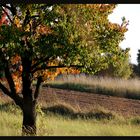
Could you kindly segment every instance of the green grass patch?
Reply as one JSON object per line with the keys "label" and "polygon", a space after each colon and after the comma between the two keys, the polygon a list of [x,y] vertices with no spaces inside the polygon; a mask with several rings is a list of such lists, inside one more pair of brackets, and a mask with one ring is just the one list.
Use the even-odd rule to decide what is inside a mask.
{"label": "green grass patch", "polygon": [[[37,132],[38,136],[138,136],[140,135],[139,128],[140,130],[140,126],[139,124],[140,120],[137,116],[137,118],[125,119],[121,116],[116,115],[111,112],[109,112],[106,110],[99,108],[98,109],[88,113],[86,112],[77,112],[77,110],[73,109],[71,106],[62,104],[57,104],[59,105],[49,106],[43,109],[42,110],[43,114],[38,111],[37,122]],[[14,104],[13,103],[9,104],[0,103],[0,132],[0,136],[21,136],[22,117],[22,113],[20,109]],[[110,115],[115,117],[109,119],[108,118],[103,116],[107,116]],[[74,118],[72,116],[74,114],[78,116]],[[87,115],[89,117],[84,117]],[[98,117],[95,116],[97,115]]]}

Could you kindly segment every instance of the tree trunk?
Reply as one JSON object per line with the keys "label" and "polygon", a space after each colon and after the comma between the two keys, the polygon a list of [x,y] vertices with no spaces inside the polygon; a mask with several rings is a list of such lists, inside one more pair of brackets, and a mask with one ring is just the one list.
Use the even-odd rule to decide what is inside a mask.
{"label": "tree trunk", "polygon": [[29,98],[29,99],[25,99],[23,105],[23,120],[22,131],[22,135],[25,136],[25,135],[27,136],[36,135],[36,103]]}

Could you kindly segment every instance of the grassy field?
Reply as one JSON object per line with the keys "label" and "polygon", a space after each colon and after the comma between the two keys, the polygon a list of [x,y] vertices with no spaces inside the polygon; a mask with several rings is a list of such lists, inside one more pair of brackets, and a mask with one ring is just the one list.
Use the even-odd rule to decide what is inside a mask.
{"label": "grassy field", "polygon": [[[98,77],[81,75],[74,76],[76,75],[66,75],[53,81],[49,81],[47,84],[48,86],[57,88],[68,89],[92,93],[108,95],[120,97],[122,97],[134,99],[140,99],[140,80],[138,79],[131,79],[127,80],[115,78],[102,77]],[[44,86],[46,85],[45,83]]]}
{"label": "grassy field", "polygon": [[[110,119],[106,119],[104,118],[98,119],[94,117],[92,118],[86,119],[80,118],[82,117],[71,119],[70,114],[68,115],[62,115],[59,111],[59,114],[54,113],[50,112],[47,113],[43,111],[38,108],[37,126],[38,130],[37,129],[38,136],[139,136],[140,134],[140,130],[139,132],[140,126],[140,118],[134,118],[124,119],[123,117],[115,115],[115,117]],[[21,134],[22,117],[22,113],[19,109],[18,107],[13,104],[0,102],[0,136],[20,136]],[[105,109],[103,113],[106,113]]]}
{"label": "grassy field", "polygon": [[[37,122],[37,135],[40,136],[140,136],[140,118],[138,117],[124,118],[124,117],[99,107],[99,108],[89,112],[80,112],[80,110],[76,110],[69,105],[65,104],[51,104],[50,106],[46,104],[42,106],[38,106],[37,111],[38,111]],[[121,80],[123,79],[114,79],[103,77],[94,77],[81,75],[74,76],[70,75],[68,76],[64,76],[51,82],[47,83],[49,86],[53,87],[69,89],[81,91],[86,91],[90,93],[95,93],[116,96],[123,97],[127,98],[140,99],[140,79]],[[4,101],[0,99],[0,136],[21,136],[22,118],[22,113],[20,109],[8,100]]]}

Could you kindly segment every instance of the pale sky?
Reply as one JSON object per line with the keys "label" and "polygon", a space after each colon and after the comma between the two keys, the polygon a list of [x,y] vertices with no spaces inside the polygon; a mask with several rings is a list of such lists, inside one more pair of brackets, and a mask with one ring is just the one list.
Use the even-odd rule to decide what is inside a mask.
{"label": "pale sky", "polygon": [[137,64],[137,57],[138,49],[140,49],[140,4],[118,4],[118,5],[114,10],[113,14],[112,14],[109,16],[109,20],[114,23],[114,22],[117,23],[121,24],[121,19],[123,16],[127,19],[125,20],[129,20],[128,30],[125,34],[125,40],[120,44],[121,48],[130,48],[130,56],[131,54],[130,60],[132,63]]}

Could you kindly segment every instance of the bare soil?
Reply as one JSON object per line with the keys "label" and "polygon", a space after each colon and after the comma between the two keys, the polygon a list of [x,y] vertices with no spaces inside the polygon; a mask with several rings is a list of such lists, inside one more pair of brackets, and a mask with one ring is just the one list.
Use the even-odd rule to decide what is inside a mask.
{"label": "bare soil", "polygon": [[129,99],[125,98],[116,97],[104,95],[90,93],[67,90],[52,88],[47,88],[43,87],[41,91],[40,97],[39,99],[40,101],[44,101],[48,103],[54,103],[52,102],[59,103],[65,103],[69,104],[73,107],[75,107],[81,110],[81,111],[85,111],[93,109],[98,107],[102,107],[107,110],[112,111],[125,117],[138,116],[140,116],[140,100]]}
{"label": "bare soil", "polygon": [[[81,111],[89,111],[95,109],[99,107],[104,108],[104,109],[109,111],[114,112],[121,115],[125,117],[138,116],[140,116],[140,100],[128,99],[127,98],[115,97],[106,95],[96,94],[84,92],[80,92],[76,91],[59,89],[46,87],[42,87],[41,92],[39,98],[39,102],[42,103],[43,106],[47,104],[62,103],[70,105],[74,108],[75,108]],[[8,102],[12,100],[9,97],[5,96],[0,96],[2,98]]]}

